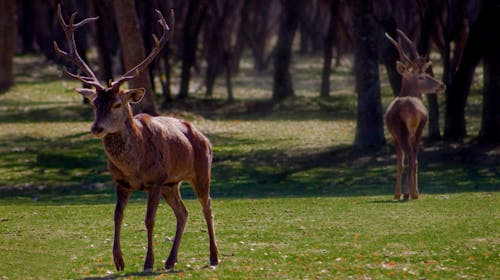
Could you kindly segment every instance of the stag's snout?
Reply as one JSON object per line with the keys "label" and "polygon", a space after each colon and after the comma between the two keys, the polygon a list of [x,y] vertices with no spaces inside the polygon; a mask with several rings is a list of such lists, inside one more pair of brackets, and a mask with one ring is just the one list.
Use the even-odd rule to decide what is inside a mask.
{"label": "stag's snout", "polygon": [[104,137],[105,134],[104,129],[103,127],[94,123],[91,127],[90,132],[95,136],[100,138]]}

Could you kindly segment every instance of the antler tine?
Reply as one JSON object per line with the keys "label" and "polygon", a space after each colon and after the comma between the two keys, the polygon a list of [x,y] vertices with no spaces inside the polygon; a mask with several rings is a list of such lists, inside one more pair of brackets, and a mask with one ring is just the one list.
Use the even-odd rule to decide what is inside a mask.
{"label": "antler tine", "polygon": [[408,38],[408,37],[402,30],[398,29],[397,30],[398,34],[405,39],[405,41],[409,44],[413,57],[414,55],[414,59],[420,58],[418,53],[417,48],[414,42]]}
{"label": "antler tine", "polygon": [[158,22],[161,26],[163,30],[163,33],[159,41],[153,33],[154,47],[151,52],[144,60],[134,67],[126,72],[121,78],[116,81],[112,82],[111,86],[116,87],[127,81],[131,80],[137,77],[142,70],[148,66],[154,60],[170,37],[169,35],[175,24],[175,19],[173,10],[171,10],[170,20],[171,22],[170,26],[166,23],[165,19],[162,14],[159,10],[155,10],[159,18]]}
{"label": "antler tine", "polygon": [[402,48],[400,43],[395,41],[386,31],[385,35],[388,40],[395,46],[399,53],[401,58],[407,62],[408,63],[412,64],[412,61],[407,55]]}
{"label": "antler tine", "polygon": [[61,50],[58,45],[56,41],[53,42],[56,53],[60,56],[72,61],[75,65],[83,71],[88,77],[83,77],[79,75],[75,75],[71,73],[66,69],[64,70],[66,74],[74,78],[79,80],[88,85],[96,87],[98,89],[104,89],[97,78],[94,73],[91,69],[83,60],[78,53],[76,46],[76,42],[74,36],[74,31],[79,28],[90,22],[94,21],[98,19],[98,17],[88,18],[85,19],[80,22],[75,24],[74,21],[77,14],[76,12],[72,14],[68,25],[64,20],[61,9],[61,5],[59,4],[57,9],[58,19],[63,30],[65,34],[68,45],[69,51],[67,52]]}

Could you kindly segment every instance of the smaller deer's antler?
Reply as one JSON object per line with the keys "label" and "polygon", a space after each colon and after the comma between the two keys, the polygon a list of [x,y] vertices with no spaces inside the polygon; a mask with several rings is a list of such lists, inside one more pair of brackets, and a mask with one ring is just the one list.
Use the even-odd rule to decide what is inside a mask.
{"label": "smaller deer's antler", "polygon": [[[386,38],[395,46],[399,53],[400,57],[403,61],[403,63],[411,63],[412,61],[404,51],[402,48],[400,43],[395,41],[388,33],[385,33]],[[398,30],[399,32],[399,29]]]}
{"label": "smaller deer's antler", "polygon": [[74,23],[77,12],[73,13],[69,21],[69,24],[66,23],[62,15],[61,6],[59,3],[57,10],[58,19],[61,26],[65,34],[69,50],[70,51],[66,52],[60,49],[56,41],[53,42],[56,53],[60,56],[73,62],[86,76],[76,75],[71,73],[66,69],[64,69],[65,74],[69,75],[71,77],[79,80],[83,83],[101,90],[105,88],[100,84],[100,83],[96,76],[89,66],[85,63],[78,53],[74,36],[74,32],[79,28],[90,22],[94,21],[98,19],[98,17],[88,18],[85,19],[76,24]]}
{"label": "smaller deer's antler", "polygon": [[397,29],[399,36],[403,38],[409,46],[411,51],[411,58],[402,48],[400,41],[396,42],[387,32],[385,35],[390,42],[395,46],[398,51],[400,56],[401,62],[407,65],[409,69],[413,69],[413,70],[421,73],[425,72],[427,68],[432,64],[427,57],[421,56],[418,53],[417,48],[414,42],[401,30]]}

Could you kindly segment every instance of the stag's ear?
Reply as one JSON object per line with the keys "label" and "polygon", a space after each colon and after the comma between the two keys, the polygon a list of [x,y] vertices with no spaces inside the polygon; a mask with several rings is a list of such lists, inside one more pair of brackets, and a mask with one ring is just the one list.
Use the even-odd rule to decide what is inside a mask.
{"label": "stag's ear", "polygon": [[403,74],[407,72],[407,68],[405,64],[404,64],[399,61],[397,61],[396,64],[396,68],[398,73],[402,75]]}
{"label": "stag's ear", "polygon": [[137,103],[141,101],[144,96],[145,92],[145,88],[139,88],[135,89],[131,89],[124,92],[124,93],[127,97],[128,102],[131,103]]}
{"label": "stag's ear", "polygon": [[91,101],[96,97],[96,93],[95,90],[87,88],[77,88],[76,91],[84,97],[90,101]]}

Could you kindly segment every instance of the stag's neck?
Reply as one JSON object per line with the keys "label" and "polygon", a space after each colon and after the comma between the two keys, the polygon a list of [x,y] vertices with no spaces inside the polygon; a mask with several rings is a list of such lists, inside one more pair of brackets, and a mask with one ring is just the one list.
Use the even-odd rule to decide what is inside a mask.
{"label": "stag's neck", "polygon": [[129,155],[132,147],[134,147],[134,143],[140,138],[141,133],[131,114],[124,123],[124,127],[121,131],[114,133],[107,134],[103,139],[103,144],[107,154],[110,159],[119,160],[127,160],[127,155]]}
{"label": "stag's neck", "polygon": [[422,93],[416,89],[418,88],[413,84],[408,82],[403,79],[402,81],[401,88],[399,95],[399,97],[405,97],[407,96],[416,97],[420,99],[422,99]]}

